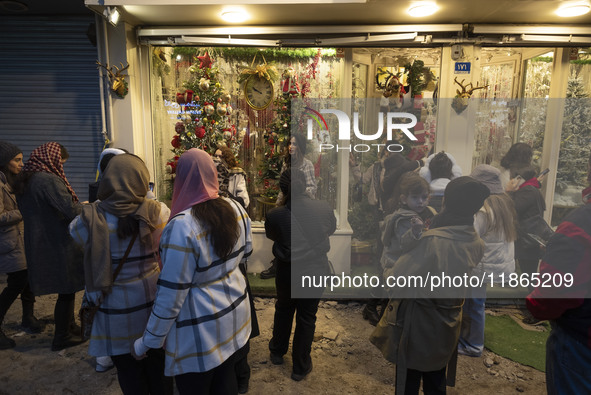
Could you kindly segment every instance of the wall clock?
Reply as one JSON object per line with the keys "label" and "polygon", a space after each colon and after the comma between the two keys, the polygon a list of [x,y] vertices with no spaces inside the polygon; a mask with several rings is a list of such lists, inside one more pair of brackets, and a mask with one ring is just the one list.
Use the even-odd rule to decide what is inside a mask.
{"label": "wall clock", "polygon": [[252,108],[256,110],[262,110],[268,107],[272,102],[274,95],[273,83],[268,79],[257,75],[253,75],[247,79],[244,86],[244,91],[247,104]]}

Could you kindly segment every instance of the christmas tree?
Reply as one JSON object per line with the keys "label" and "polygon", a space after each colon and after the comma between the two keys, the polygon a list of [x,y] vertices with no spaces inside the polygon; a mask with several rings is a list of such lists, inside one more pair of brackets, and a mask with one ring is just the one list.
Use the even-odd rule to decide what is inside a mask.
{"label": "christmas tree", "polygon": [[233,111],[231,104],[231,94],[225,90],[219,78],[219,69],[213,66],[214,61],[206,51],[205,54],[194,58],[199,64],[193,64],[189,68],[192,78],[183,84],[186,90],[176,94],[176,101],[181,107],[175,127],[175,134],[171,142],[174,157],[167,163],[170,172],[174,174],[177,161],[181,154],[191,148],[199,148],[213,154],[219,145],[225,145],[231,148],[237,155],[244,137],[244,132],[237,133],[235,125],[230,122],[230,117]]}
{"label": "christmas tree", "polygon": [[560,153],[557,171],[557,186],[559,190],[564,190],[568,185],[579,186],[583,186],[587,185],[586,179],[587,171],[587,163],[589,156],[591,137],[591,111],[588,95],[585,90],[584,83],[580,77],[572,76],[568,81],[561,141]]}
{"label": "christmas tree", "polygon": [[259,167],[257,182],[263,187],[264,191],[261,195],[269,200],[274,201],[279,193],[279,187],[278,183],[281,170],[284,160],[290,136],[291,122],[291,99],[299,96],[299,88],[296,78],[294,69],[290,67],[282,73],[282,94],[275,99],[273,111],[276,113],[276,117],[265,131],[264,138],[266,142],[264,157]]}

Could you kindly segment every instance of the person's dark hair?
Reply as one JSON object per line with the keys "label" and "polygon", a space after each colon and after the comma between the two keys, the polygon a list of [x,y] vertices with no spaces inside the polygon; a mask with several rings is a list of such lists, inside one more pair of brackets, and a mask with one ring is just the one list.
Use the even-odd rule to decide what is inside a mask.
{"label": "person's dark hair", "polygon": [[452,179],[453,175],[452,171],[453,163],[446,153],[443,150],[434,156],[431,160],[429,164],[429,170],[431,174],[431,180],[433,180],[441,178]]}
{"label": "person's dark hair", "polygon": [[295,160],[299,160],[303,159],[306,153],[307,149],[307,141],[304,135],[298,133],[294,133],[289,137],[286,153],[286,162],[290,167],[292,163],[292,159],[289,153],[289,143],[292,137],[295,138],[296,145],[298,149],[299,155],[300,157]]}
{"label": "person's dark hair", "polygon": [[531,165],[527,165],[529,166],[524,166],[517,168],[512,172],[511,177],[512,179],[516,176],[521,176],[525,181],[529,180],[534,177],[536,177],[537,173],[538,173],[537,168]]}
{"label": "person's dark hair", "polygon": [[413,171],[407,172],[401,175],[397,184],[394,190],[394,195],[391,202],[388,204],[394,209],[400,208],[400,196],[403,195],[408,196],[412,194],[416,195],[423,193],[429,193],[430,189],[427,181],[417,173]]}
{"label": "person's dark hair", "polygon": [[222,158],[230,168],[234,167],[238,167],[238,163],[232,150],[232,149],[226,146],[221,146],[217,148],[221,151],[222,155]]}
{"label": "person's dark hair", "polygon": [[501,160],[500,164],[503,168],[508,169],[517,166],[524,166],[530,164],[533,156],[533,150],[531,146],[525,143],[514,143],[510,148],[503,158]]}
{"label": "person's dark hair", "polygon": [[130,237],[135,233],[139,232],[139,220],[132,215],[134,214],[124,217],[120,217],[118,221],[117,230],[117,235],[119,239],[124,239]]}
{"label": "person's dark hair", "polygon": [[231,254],[240,235],[240,230],[234,210],[230,204],[222,198],[218,198],[199,203],[193,206],[191,211],[193,216],[206,228],[210,236],[210,240],[215,253],[222,259],[227,257]]}
{"label": "person's dark hair", "polygon": [[107,166],[109,161],[116,155],[112,153],[110,153],[104,155],[99,164],[101,172],[104,172]]}
{"label": "person's dark hair", "polygon": [[[104,172],[109,162],[116,154],[112,153],[108,153],[110,154],[105,154],[101,159],[99,165],[101,172]],[[121,148],[117,148],[127,153],[130,153],[125,149]]]}
{"label": "person's dark hair", "polygon": [[69,159],[69,153],[65,146],[64,146],[61,144],[59,144],[61,153],[61,158],[62,160],[66,160]]}

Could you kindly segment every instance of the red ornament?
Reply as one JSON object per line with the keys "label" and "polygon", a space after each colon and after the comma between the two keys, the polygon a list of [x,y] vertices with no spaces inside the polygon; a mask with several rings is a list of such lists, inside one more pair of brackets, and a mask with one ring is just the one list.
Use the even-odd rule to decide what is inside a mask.
{"label": "red ornament", "polygon": [[179,134],[184,132],[185,131],[185,127],[183,123],[184,122],[177,122],[175,125],[175,132]]}
{"label": "red ornament", "polygon": [[195,132],[195,133],[198,138],[203,138],[206,132],[205,128],[201,126],[202,127],[196,127]]}
{"label": "red ornament", "polygon": [[209,55],[207,51],[206,50],[205,55],[196,57],[199,59],[200,63],[199,69],[207,68],[205,69],[211,68],[212,60]]}
{"label": "red ornament", "polygon": [[179,135],[175,135],[172,140],[171,143],[171,145],[175,148],[179,149],[181,145],[180,142],[180,137]]}

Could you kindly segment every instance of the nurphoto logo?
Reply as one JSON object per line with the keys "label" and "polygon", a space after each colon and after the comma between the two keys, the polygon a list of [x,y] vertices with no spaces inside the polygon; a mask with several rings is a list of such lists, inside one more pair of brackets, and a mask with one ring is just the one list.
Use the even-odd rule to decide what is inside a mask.
{"label": "nurphoto logo", "polygon": [[[387,141],[393,140],[393,131],[400,130],[406,137],[412,141],[418,140],[409,129],[413,127],[417,124],[417,119],[415,115],[411,113],[401,112],[377,112],[378,127],[375,133],[367,134],[359,128],[359,112],[353,112],[353,121],[352,123],[349,116],[345,111],[334,109],[322,109],[318,111],[306,106],[303,115],[309,117],[307,120],[307,139],[311,141],[314,137],[314,123],[318,128],[326,133],[328,132],[328,123],[322,114],[331,114],[337,117],[338,125],[338,142],[347,142],[351,140],[352,133],[360,140],[368,142],[382,140],[385,128]],[[354,144],[334,144],[327,142],[321,142],[319,145],[319,152],[334,150],[339,151],[369,152],[374,146],[379,151],[383,148],[391,152],[402,152],[403,146],[399,144],[368,143]],[[384,117],[386,120],[386,124],[384,128]],[[411,122],[403,122],[409,120]]]}

